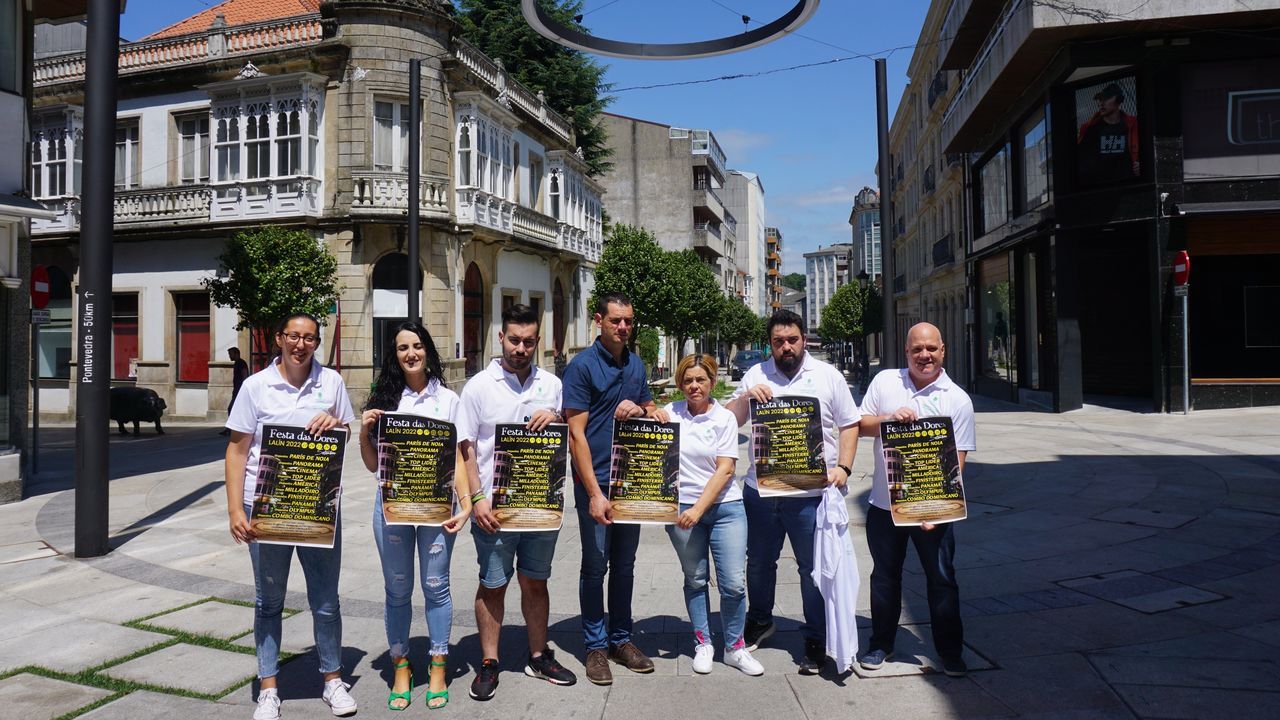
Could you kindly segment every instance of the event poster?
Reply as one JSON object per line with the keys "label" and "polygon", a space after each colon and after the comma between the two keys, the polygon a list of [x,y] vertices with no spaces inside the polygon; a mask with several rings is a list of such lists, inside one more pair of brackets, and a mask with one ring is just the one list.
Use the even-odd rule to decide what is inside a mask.
{"label": "event poster", "polygon": [[346,428],[338,428],[313,436],[302,426],[264,425],[250,526],[256,540],[263,543],[333,548],[336,533],[344,452],[347,435]]}
{"label": "event poster", "polygon": [[820,403],[817,398],[801,396],[784,396],[763,403],[754,399],[750,400],[753,458],[755,464],[758,493],[762,496],[818,496],[826,486],[826,469]]}
{"label": "event poster", "polygon": [[528,430],[524,424],[496,424],[493,467],[492,508],[503,531],[557,530],[562,526],[565,483],[568,470],[568,427],[563,424],[552,424],[539,431]]}
{"label": "event poster", "polygon": [[377,448],[379,481],[381,489],[383,518],[387,525],[417,525],[440,526],[452,516],[454,505],[454,484],[457,455],[457,431],[452,423],[422,416],[402,413],[383,413],[379,419]]}
{"label": "event poster", "polygon": [[614,422],[609,485],[609,495],[613,511],[612,518],[615,523],[642,524],[672,524],[678,519],[679,443],[680,430],[678,423],[661,423],[651,420],[634,419]]}
{"label": "event poster", "polygon": [[910,423],[881,422],[881,435],[893,521],[897,526],[917,526],[925,522],[942,523],[965,519],[967,511],[958,453],[951,419],[947,417],[926,417]]}

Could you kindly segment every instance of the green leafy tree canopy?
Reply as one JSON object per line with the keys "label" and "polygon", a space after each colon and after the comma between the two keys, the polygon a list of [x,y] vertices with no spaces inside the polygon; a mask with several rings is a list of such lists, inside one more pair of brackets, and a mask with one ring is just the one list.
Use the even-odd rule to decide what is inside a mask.
{"label": "green leafy tree canopy", "polygon": [[[589,55],[561,45],[538,34],[524,21],[519,2],[512,0],[456,0],[458,33],[490,57],[500,60],[511,75],[536,92],[542,91],[549,105],[569,118],[593,177],[611,169],[606,133],[599,116],[613,98],[606,94],[611,86],[604,81],[606,67],[599,64]],[[539,5],[559,22],[583,32],[588,30],[574,17],[582,14],[583,2],[579,0],[539,0]]]}
{"label": "green leafy tree canopy", "polygon": [[784,287],[799,291],[805,291],[807,283],[805,274],[800,273],[791,273],[783,276],[781,283]]}
{"label": "green leafy tree canopy", "polygon": [[722,342],[743,347],[754,345],[763,341],[765,320],[754,313],[747,305],[737,298],[725,298],[722,305],[721,314],[718,325],[719,337]]}
{"label": "green leafy tree canopy", "polygon": [[225,277],[204,278],[202,282],[216,306],[236,309],[238,316],[237,330],[252,330],[255,353],[269,353],[269,339],[276,323],[293,313],[306,312],[326,323],[329,309],[337,297],[337,259],[308,232],[269,225],[254,230],[238,233],[229,240],[225,250],[218,258]]}
{"label": "green leafy tree canopy", "polygon": [[711,330],[722,316],[724,298],[719,281],[714,273],[692,249],[676,252],[666,252],[663,257],[664,271],[663,276],[671,291],[670,303],[660,315],[659,325],[667,334],[677,339],[679,348],[683,348],[686,341],[690,338]]}
{"label": "green leafy tree canopy", "polygon": [[664,280],[664,252],[649,231],[627,225],[615,224],[605,241],[602,256],[595,272],[595,285],[590,301],[589,310],[593,312],[599,297],[616,292],[623,293],[632,300],[636,324],[641,327],[662,327],[661,317],[672,300],[673,290]]}
{"label": "green leafy tree canopy", "polygon": [[819,336],[828,341],[844,341],[853,340],[865,335],[880,332],[882,328],[882,308],[880,295],[874,286],[862,287],[856,283],[848,283],[838,289],[822,313],[822,318],[818,332]]}

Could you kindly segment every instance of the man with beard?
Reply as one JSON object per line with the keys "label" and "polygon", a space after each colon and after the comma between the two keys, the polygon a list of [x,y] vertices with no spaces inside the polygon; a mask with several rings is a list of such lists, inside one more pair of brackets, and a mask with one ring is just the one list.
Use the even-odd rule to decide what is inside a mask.
{"label": "man with beard", "polygon": [[[582,559],[579,591],[586,657],[584,666],[588,679],[596,685],[609,685],[613,682],[610,659],[637,673],[653,673],[654,663],[632,641],[632,603],[635,559],[640,537],[640,524],[612,524],[612,506],[605,489],[609,481],[614,421],[642,417],[668,422],[667,411],[657,408],[650,393],[643,361],[627,348],[634,328],[634,311],[630,299],[619,292],[598,298],[593,318],[600,330],[598,340],[568,363],[564,379],[564,406],[569,428],[576,504],[582,548]],[[608,573],[608,625],[605,616],[605,577]]]}
{"label": "man with beard", "polygon": [[576,676],[557,662],[547,642],[549,599],[547,586],[559,530],[502,531],[493,508],[495,425],[502,423],[525,423],[528,430],[539,431],[554,422],[560,422],[562,383],[554,374],[543,371],[531,362],[540,344],[539,314],[527,305],[517,304],[504,311],[498,339],[503,355],[469,381],[462,391],[458,433],[472,494],[474,522],[472,528],[480,570],[475,609],[483,660],[469,691],[472,698],[483,701],[492,698],[498,684],[498,645],[505,604],[505,592],[513,575],[518,575],[530,653],[524,669],[525,674],[558,685],[574,685]]}
{"label": "man with beard", "polygon": [[865,654],[858,659],[863,669],[875,670],[892,657],[901,611],[901,578],[908,541],[914,545],[925,574],[933,640],[947,676],[960,677],[968,672],[962,656],[963,645],[959,595],[954,568],[954,523],[896,527],[892,519],[885,454],[879,434],[882,421],[913,422],[922,417],[951,417],[960,470],[962,473],[967,452],[975,450],[973,405],[968,395],[951,381],[942,367],[946,351],[938,328],[926,322],[912,326],[905,342],[909,368],[881,370],[870,385],[862,403],[861,432],[875,437],[875,468],[866,524],[867,542],[874,565],[871,577],[872,634]]}
{"label": "man with beard", "polygon": [[[756,466],[751,463],[745,476],[744,503],[748,521],[747,574],[748,608],[744,640],[750,653],[777,630],[773,620],[778,561],[785,536],[789,540],[797,562],[804,621],[800,628],[806,648],[798,670],[803,674],[818,674],[826,663],[825,614],[823,599],[812,578],[814,540],[820,492],[803,495],[761,497],[756,483]],[[778,396],[803,396],[817,398],[820,402],[823,451],[828,484],[843,488],[851,475],[859,432],[859,411],[843,375],[831,365],[813,358],[805,351],[805,327],[803,319],[793,311],[779,310],[766,323],[772,358],[749,369],[726,407],[735,413],[740,425],[749,419],[751,398],[764,403]]]}

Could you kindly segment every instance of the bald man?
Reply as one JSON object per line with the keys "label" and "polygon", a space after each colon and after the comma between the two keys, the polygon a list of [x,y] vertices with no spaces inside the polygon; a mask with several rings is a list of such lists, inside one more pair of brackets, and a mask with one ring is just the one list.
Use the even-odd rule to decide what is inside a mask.
{"label": "bald man", "polygon": [[967,453],[975,449],[973,406],[967,393],[952,382],[943,368],[945,346],[937,326],[921,322],[910,329],[906,343],[907,368],[882,370],[872,381],[861,405],[860,434],[875,436],[875,469],[866,525],[867,542],[874,565],[871,577],[872,632],[867,651],[858,662],[866,670],[876,670],[892,657],[901,611],[901,579],[908,542],[914,545],[925,573],[934,645],[947,675],[960,678],[968,672],[962,656],[963,640],[959,593],[954,570],[954,523],[933,524],[925,523],[918,527],[898,527],[892,522],[884,453],[879,434],[882,421],[912,422],[921,417],[951,417],[962,473]]}

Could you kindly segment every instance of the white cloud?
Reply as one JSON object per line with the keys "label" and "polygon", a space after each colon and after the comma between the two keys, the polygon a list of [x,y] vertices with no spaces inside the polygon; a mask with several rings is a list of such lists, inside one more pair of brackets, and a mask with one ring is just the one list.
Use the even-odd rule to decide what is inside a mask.
{"label": "white cloud", "polygon": [[773,143],[773,136],[767,133],[734,128],[722,130],[715,130],[714,134],[726,156],[729,166],[733,168],[742,167],[750,163],[750,154],[751,149],[766,147]]}

